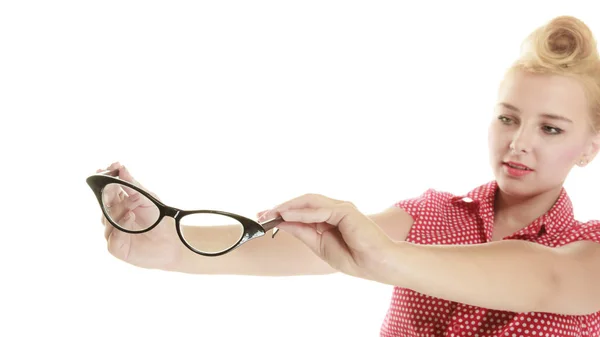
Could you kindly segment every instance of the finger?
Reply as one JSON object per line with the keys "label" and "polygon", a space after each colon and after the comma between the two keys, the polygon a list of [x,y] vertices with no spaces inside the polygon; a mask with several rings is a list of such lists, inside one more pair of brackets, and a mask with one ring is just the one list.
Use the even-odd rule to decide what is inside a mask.
{"label": "finger", "polygon": [[104,236],[106,240],[109,240],[109,238],[114,228],[112,224],[111,225],[105,217],[103,221],[103,222],[105,226],[104,231]]}
{"label": "finger", "polygon": [[[125,216],[127,212],[132,211],[141,206],[147,199],[142,197],[141,193],[138,193],[129,197],[125,197],[123,200],[116,202],[111,205],[107,206],[107,212],[113,221],[116,219],[120,219]],[[117,221],[118,224],[121,224],[121,222]]]}
{"label": "finger", "polygon": [[337,227],[330,224],[323,222],[319,222],[321,223],[316,223],[316,229],[317,233],[322,234],[327,231],[333,230]]}
{"label": "finger", "polygon": [[[139,193],[132,189],[120,184],[109,184],[104,188],[103,193],[103,202],[107,205],[111,205],[116,202],[122,201],[125,197],[132,196]],[[126,170],[125,166],[120,164],[119,162],[113,162],[106,170],[118,170],[119,172],[118,178],[136,184],[132,177],[130,173]]]}
{"label": "finger", "polygon": [[368,217],[359,212],[352,203],[345,202],[331,207],[296,209],[285,211],[280,213],[286,222],[319,223],[323,222],[339,228],[339,230],[344,240],[349,246],[364,249],[369,247],[378,245],[383,238],[383,235],[379,227],[374,224]]}
{"label": "finger", "polygon": [[108,209],[113,207],[121,203],[124,197],[124,191],[118,186],[114,184],[108,184],[104,189],[102,193],[102,202],[104,206]]}
{"label": "finger", "polygon": [[122,216],[115,221],[118,225],[120,227],[129,230],[137,230],[141,229],[141,226],[135,222],[136,218],[136,216],[134,212],[130,211],[125,211]]}
{"label": "finger", "polygon": [[291,209],[310,208],[331,207],[338,203],[342,202],[335,199],[329,198],[319,194],[306,194],[285,202],[277,206],[265,213],[265,217],[272,217],[276,216],[281,215],[281,212],[286,211]]}
{"label": "finger", "polygon": [[105,168],[101,168],[96,170],[96,173],[99,173],[103,171],[112,171],[121,167],[121,164],[118,162],[114,162]]}
{"label": "finger", "polygon": [[[122,166],[122,167],[119,171],[119,177],[124,180],[131,183],[140,188],[146,191],[152,196],[158,200],[160,200],[156,194],[152,192],[151,192],[138,181],[134,178],[126,166]],[[138,192],[132,189],[125,186],[122,186],[129,195],[137,194]]]}
{"label": "finger", "polygon": [[[295,222],[285,222],[279,225],[281,229],[289,233],[302,242],[314,253],[334,268],[337,269],[343,268],[347,263],[349,251],[347,246],[339,232],[335,230],[325,230],[322,235],[319,232],[319,224],[311,224]],[[329,227],[331,229],[335,229],[334,225]]]}
{"label": "finger", "polygon": [[[104,201],[104,206],[106,207],[106,211],[113,221],[116,219],[121,219],[127,211],[131,211],[134,210],[142,204],[144,200],[139,193],[136,195],[127,198],[122,190],[118,193],[123,197],[117,197],[118,202],[110,201]],[[99,220],[104,226],[109,228],[108,230],[112,229],[112,224],[108,220],[103,212]],[[118,189],[121,189],[117,186],[108,186],[107,189],[115,187]],[[120,220],[116,223],[121,224]],[[110,234],[105,232],[106,236]]]}
{"label": "finger", "polygon": [[144,201],[144,199],[141,194],[137,193],[135,194],[125,198],[122,202],[122,207],[127,210],[133,210],[140,206]]}
{"label": "finger", "polygon": [[287,232],[301,241],[306,245],[316,254],[320,256],[320,245],[321,235],[317,232],[316,225],[312,223],[290,222],[283,222],[277,226],[279,229]]}
{"label": "finger", "polygon": [[[124,207],[128,207],[131,202],[139,200],[142,196],[140,193],[134,190],[123,185],[114,184],[110,184],[105,187],[103,194],[104,199],[103,201],[106,206],[110,208],[121,205],[122,209]],[[142,199],[147,200],[146,197]]]}
{"label": "finger", "polygon": [[[107,248],[110,253],[114,256],[122,260],[126,260],[129,253],[131,242],[132,236],[128,234],[117,229],[112,229],[108,235],[107,240]],[[128,245],[129,247],[125,246]]]}
{"label": "finger", "polygon": [[139,227],[135,222],[135,213],[128,210],[118,222],[121,227],[132,230],[138,229]]}
{"label": "finger", "polygon": [[317,223],[324,222],[335,226],[339,226],[344,223],[350,223],[354,222],[360,218],[367,216],[362,215],[352,203],[348,202],[342,202],[331,205],[319,205],[315,204],[304,208],[283,210],[280,213],[286,221],[294,221],[308,223]]}
{"label": "finger", "polygon": [[266,215],[269,210],[265,210],[258,212],[256,216],[258,221],[260,222],[261,221],[266,219],[265,215]]}
{"label": "finger", "polygon": [[130,212],[131,214],[130,218],[126,221],[126,225],[128,229],[134,230],[138,231],[147,228],[147,226],[143,226],[142,224],[138,223],[136,215],[134,212]]}
{"label": "finger", "polygon": [[110,206],[117,202],[119,202],[122,198],[122,194],[120,199],[119,195],[122,191],[122,189],[116,184],[107,184],[109,185],[105,186],[102,192],[102,198],[104,205]]}
{"label": "finger", "polygon": [[98,169],[96,172],[98,173],[102,171],[113,171],[118,169],[122,166],[118,161],[110,164],[110,165],[103,169]]}
{"label": "finger", "polygon": [[118,170],[119,173],[118,176],[121,179],[135,184],[135,182],[131,175],[127,170],[126,167],[118,162],[115,162],[111,164],[105,169],[98,169],[96,172],[98,173],[105,170],[113,171],[114,170]]}
{"label": "finger", "polygon": [[119,170],[119,178],[126,181],[130,182],[136,185],[137,187],[137,183],[128,169],[124,166],[122,166]]}
{"label": "finger", "polygon": [[[139,200],[142,197],[141,194],[136,191],[129,189],[122,185],[110,184],[105,187],[103,194],[107,197],[103,201],[106,206],[111,207],[120,204],[124,203],[128,203]],[[134,192],[133,193],[129,193],[124,190],[127,189]]]}
{"label": "finger", "polygon": [[110,224],[109,223],[105,216],[104,217],[104,213],[102,213],[101,217],[101,221],[102,225],[106,226]]}
{"label": "finger", "polygon": [[[145,189],[141,184],[134,179],[132,175],[129,171],[125,166],[122,166],[119,170],[119,178],[123,180],[131,183],[140,188]],[[138,193],[137,191],[127,187],[126,186],[122,186],[122,187],[126,192],[129,195],[134,195]]]}
{"label": "finger", "polygon": [[[285,221],[295,222],[310,223],[328,223],[333,220],[331,220],[333,212],[333,207],[322,207],[318,208],[309,208],[297,209],[285,210],[281,211],[281,215]],[[329,223],[332,225],[338,225],[333,223]]]}

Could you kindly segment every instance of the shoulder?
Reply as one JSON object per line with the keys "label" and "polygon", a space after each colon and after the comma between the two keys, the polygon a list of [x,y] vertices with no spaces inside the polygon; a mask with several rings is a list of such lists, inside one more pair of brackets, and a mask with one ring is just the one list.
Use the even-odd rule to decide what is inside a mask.
{"label": "shoulder", "polygon": [[586,222],[573,221],[575,223],[571,225],[568,230],[568,235],[572,238],[570,239],[576,241],[583,240],[589,240],[593,241],[600,242],[600,220],[590,220]]}
{"label": "shoulder", "polygon": [[421,195],[396,202],[394,206],[403,210],[412,216],[413,219],[417,219],[422,215],[424,211],[442,211],[452,205],[452,201],[462,197],[446,191],[430,188],[421,193]]}
{"label": "shoulder", "polygon": [[464,194],[457,194],[440,189],[430,188],[424,191],[421,195],[396,202],[394,206],[402,209],[412,216],[416,220],[424,216],[441,216],[455,210],[463,210],[472,211],[474,205],[480,205],[483,203],[489,203],[498,187],[497,182],[493,180],[476,187]]}
{"label": "shoulder", "polygon": [[459,197],[461,197],[452,193],[432,188],[431,187],[418,196],[398,201],[393,205],[402,208],[407,207],[439,206],[446,204]]}
{"label": "shoulder", "polygon": [[578,229],[579,230],[583,230],[596,229],[600,227],[600,220],[590,220],[586,222],[580,222],[578,221],[576,225],[574,227]]}
{"label": "shoulder", "polygon": [[443,205],[445,201],[451,199],[452,194],[435,190],[430,188],[418,196],[402,200],[395,203],[383,211],[379,213],[369,215],[369,218],[375,222],[388,236],[397,241],[404,241],[411,229],[415,221],[419,220],[422,214],[428,210],[432,204],[439,205]]}

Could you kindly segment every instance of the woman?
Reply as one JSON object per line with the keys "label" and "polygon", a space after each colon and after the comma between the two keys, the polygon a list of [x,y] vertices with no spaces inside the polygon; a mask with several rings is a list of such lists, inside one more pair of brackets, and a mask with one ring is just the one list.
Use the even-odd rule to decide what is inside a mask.
{"label": "woman", "polygon": [[[392,301],[381,331],[381,336],[548,336],[598,335],[600,331],[600,285],[596,281],[600,276],[600,221],[582,223],[573,219],[573,208],[562,185],[573,166],[586,166],[596,155],[600,146],[600,60],[596,44],[587,26],[574,17],[557,17],[531,34],[525,41],[522,55],[509,69],[499,88],[497,105],[489,129],[489,154],[495,180],[475,188],[466,195],[455,195],[430,189],[417,198],[402,201],[379,214],[364,216],[351,203],[317,195],[303,195],[259,215],[259,220],[279,215],[286,221],[278,227],[283,230],[277,240],[252,240],[231,253],[215,258],[206,258],[193,253],[182,245],[175,233],[172,218],[167,218],[155,229],[142,235],[130,235],[113,229],[104,218],[109,250],[114,256],[141,267],[197,273],[272,275],[324,274],[337,271],[395,286]],[[118,169],[121,178],[138,184],[123,165],[114,162],[108,169]],[[143,215],[144,209],[131,202],[130,222]]]}

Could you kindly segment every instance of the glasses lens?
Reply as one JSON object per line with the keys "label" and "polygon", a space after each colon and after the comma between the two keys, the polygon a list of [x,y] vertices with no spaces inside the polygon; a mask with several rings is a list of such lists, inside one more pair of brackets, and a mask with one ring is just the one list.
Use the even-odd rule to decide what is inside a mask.
{"label": "glasses lens", "polygon": [[227,216],[211,213],[194,213],[184,216],[180,221],[181,231],[185,241],[196,250],[207,253],[217,253],[228,249],[232,247],[242,238],[244,231],[243,225],[235,219]]}
{"label": "glasses lens", "polygon": [[[102,203],[108,217],[121,228],[132,231],[142,231],[152,226],[158,221],[160,214],[158,207],[149,199],[137,191],[119,183],[111,183],[106,185],[102,192]],[[130,210],[134,216],[126,217]]]}

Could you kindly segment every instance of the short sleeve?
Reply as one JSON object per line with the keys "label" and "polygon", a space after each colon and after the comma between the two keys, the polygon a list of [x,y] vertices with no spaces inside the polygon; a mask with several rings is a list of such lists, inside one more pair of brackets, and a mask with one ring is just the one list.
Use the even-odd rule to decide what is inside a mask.
{"label": "short sleeve", "polygon": [[411,216],[415,222],[418,222],[422,216],[428,199],[429,199],[437,192],[433,189],[429,189],[417,197],[407,199],[396,202],[393,206],[401,208]]}
{"label": "short sleeve", "polygon": [[576,227],[576,231],[573,233],[571,233],[571,239],[574,239],[574,241],[592,241],[600,244],[600,221],[596,220],[593,220]]}

